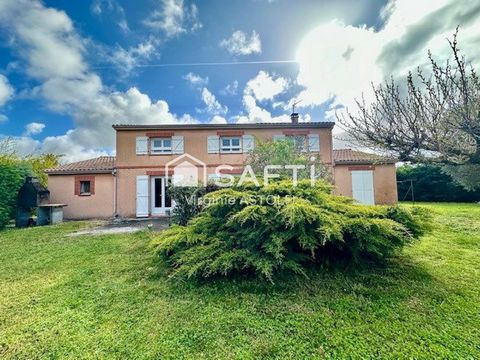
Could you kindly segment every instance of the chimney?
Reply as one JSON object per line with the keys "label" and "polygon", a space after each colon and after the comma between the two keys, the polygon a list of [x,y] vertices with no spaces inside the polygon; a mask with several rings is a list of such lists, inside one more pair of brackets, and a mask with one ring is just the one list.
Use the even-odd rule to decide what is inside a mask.
{"label": "chimney", "polygon": [[299,114],[294,112],[294,113],[291,114],[291,120],[292,124],[298,124],[299,116]]}

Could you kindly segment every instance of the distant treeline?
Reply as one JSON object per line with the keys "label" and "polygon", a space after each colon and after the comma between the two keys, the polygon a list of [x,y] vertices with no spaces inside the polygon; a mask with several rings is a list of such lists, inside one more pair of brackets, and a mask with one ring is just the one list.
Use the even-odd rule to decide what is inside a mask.
{"label": "distant treeline", "polygon": [[476,202],[480,201],[480,190],[474,191],[468,191],[453,182],[449,175],[444,174],[439,166],[431,165],[405,165],[397,168],[398,194],[399,201],[411,201],[412,197],[411,182],[407,180],[413,180],[413,192],[415,201],[448,202]]}

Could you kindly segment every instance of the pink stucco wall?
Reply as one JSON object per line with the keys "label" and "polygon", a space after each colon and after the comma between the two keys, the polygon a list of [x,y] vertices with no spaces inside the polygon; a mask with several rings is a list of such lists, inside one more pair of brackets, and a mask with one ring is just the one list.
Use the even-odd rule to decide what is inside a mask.
{"label": "pink stucco wall", "polygon": [[64,215],[65,219],[79,219],[102,218],[109,218],[113,216],[113,209],[114,203],[113,199],[114,183],[114,177],[110,174],[92,174],[95,178],[95,194],[88,196],[75,195],[75,175],[48,175],[48,188],[50,191],[50,203],[57,203],[68,204],[64,209]]}
{"label": "pink stucco wall", "polygon": [[[374,194],[375,204],[397,204],[397,196],[396,169],[394,164],[384,164],[382,165],[374,165],[373,173],[374,189]],[[352,180],[351,171],[354,166],[350,165],[335,165],[334,170],[335,194],[351,197],[352,195]]]}

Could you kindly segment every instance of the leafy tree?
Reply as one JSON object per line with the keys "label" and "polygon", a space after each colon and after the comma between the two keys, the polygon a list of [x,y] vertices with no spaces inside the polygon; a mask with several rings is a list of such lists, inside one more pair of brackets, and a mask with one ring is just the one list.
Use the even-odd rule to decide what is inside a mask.
{"label": "leafy tree", "polygon": [[34,176],[37,177],[42,185],[47,186],[48,178],[45,172],[45,170],[57,167],[59,165],[59,161],[61,157],[60,155],[49,153],[37,155],[36,156],[32,155],[27,156],[24,160],[26,162],[31,166]]}
{"label": "leafy tree", "polygon": [[285,270],[304,274],[305,267],[320,263],[330,263],[342,260],[357,262],[367,259],[383,259],[392,255],[399,249],[421,236],[428,227],[429,216],[420,207],[409,210],[405,208],[354,205],[352,199],[331,195],[331,185],[321,180],[312,187],[309,180],[301,180],[296,187],[287,179],[260,188],[250,184],[219,190],[204,196],[205,208],[185,226],[176,225],[161,233],[152,243],[155,250],[171,267],[172,276],[189,277],[208,277],[218,275],[225,276],[236,273],[251,273],[270,280],[278,273]]}
{"label": "leafy tree", "polygon": [[318,153],[303,152],[297,147],[293,141],[287,139],[283,140],[267,141],[262,142],[258,141],[255,148],[248,156],[246,163],[251,166],[255,174],[263,176],[264,170],[267,165],[279,165],[283,168],[273,171],[285,178],[292,178],[292,169],[285,169],[284,165],[303,165],[306,169],[298,171],[298,179],[310,179],[310,167],[314,165],[315,171],[315,178],[320,179],[331,180],[331,173],[322,161]]}
{"label": "leafy tree", "polygon": [[398,86],[394,80],[373,88],[375,99],[371,104],[362,99],[356,101],[358,111],[338,114],[338,119],[346,129],[348,136],[363,146],[397,155],[400,160],[416,163],[433,162],[442,165],[444,170],[458,183],[468,189],[480,188],[480,82],[476,72],[461,54],[457,41],[458,28],[449,44],[452,52],[452,59],[441,65],[434,60],[433,56],[429,51],[430,68],[431,76],[426,76],[419,67],[415,74],[409,73],[403,86]]}

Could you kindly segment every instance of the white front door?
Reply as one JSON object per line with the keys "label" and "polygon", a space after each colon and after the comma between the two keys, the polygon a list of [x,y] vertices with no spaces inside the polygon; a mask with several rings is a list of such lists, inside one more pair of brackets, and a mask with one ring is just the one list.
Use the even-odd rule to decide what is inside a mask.
{"label": "white front door", "polygon": [[374,205],[374,194],[373,175],[373,171],[369,170],[355,170],[351,171],[352,181],[352,197],[360,203],[368,205]]}
{"label": "white front door", "polygon": [[150,189],[151,193],[151,215],[166,215],[167,210],[171,210],[172,206],[172,202],[167,190],[169,185],[171,184],[171,180],[172,179],[168,178],[168,184],[165,177],[151,177],[151,185]]}
{"label": "white front door", "polygon": [[149,217],[149,197],[148,180],[148,176],[145,175],[141,175],[136,177],[136,217]]}

